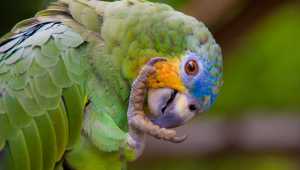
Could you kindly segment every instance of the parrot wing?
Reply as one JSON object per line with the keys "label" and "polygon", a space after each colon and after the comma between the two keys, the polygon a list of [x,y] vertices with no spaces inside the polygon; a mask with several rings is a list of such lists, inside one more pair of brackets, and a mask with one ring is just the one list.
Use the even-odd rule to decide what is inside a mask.
{"label": "parrot wing", "polygon": [[0,158],[1,165],[4,157],[4,163],[12,169],[35,170],[43,170],[54,169],[56,162],[60,161],[65,151],[73,146],[76,140],[80,137],[80,133],[83,120],[83,111],[85,98],[84,82],[86,75],[86,65],[82,59],[85,54],[85,43],[79,34],[75,33],[68,27],[58,22],[44,22],[31,25],[24,30],[14,34],[8,34],[0,43],[0,155],[3,154]]}

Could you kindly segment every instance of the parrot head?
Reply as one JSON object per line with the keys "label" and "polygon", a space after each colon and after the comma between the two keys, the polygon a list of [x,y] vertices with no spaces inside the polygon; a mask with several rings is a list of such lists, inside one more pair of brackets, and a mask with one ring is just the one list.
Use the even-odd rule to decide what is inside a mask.
{"label": "parrot head", "polygon": [[210,60],[209,56],[204,53],[201,55],[189,51],[180,57],[167,59],[166,61],[162,61],[155,64],[156,73],[150,76],[148,80],[148,85],[149,89],[148,94],[148,105],[151,117],[153,123],[163,128],[172,128],[180,126],[184,124],[196,115],[208,110],[215,101],[219,91],[219,89],[222,84],[222,67],[214,61]]}
{"label": "parrot head", "polygon": [[[124,20],[122,25],[128,29],[118,36],[113,31],[106,31],[110,34],[105,34],[106,37],[115,37],[119,42],[111,41],[112,46],[116,44],[123,44],[125,53],[119,54],[121,50],[111,49],[117,55],[125,56],[122,62],[122,74],[129,82],[133,82],[142,67],[150,60],[157,57],[166,59],[154,64],[155,72],[148,77],[148,84],[147,105],[149,109],[147,116],[151,119],[153,123],[163,128],[171,128],[180,126],[184,124],[193,117],[208,110],[216,100],[219,90],[222,85],[222,71],[223,65],[221,49],[208,29],[205,24],[195,18],[174,10],[173,8],[163,4],[158,3],[142,2],[138,1],[136,8],[137,12],[131,12],[132,16],[128,20]],[[123,16],[123,13],[116,11],[119,15],[112,16]],[[107,27],[108,30],[112,27]]]}

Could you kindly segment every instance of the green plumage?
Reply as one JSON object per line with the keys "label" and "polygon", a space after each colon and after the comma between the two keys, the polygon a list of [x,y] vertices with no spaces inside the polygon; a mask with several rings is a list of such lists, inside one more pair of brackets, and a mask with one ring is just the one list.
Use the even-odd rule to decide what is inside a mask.
{"label": "green plumage", "polygon": [[[141,66],[150,58],[159,56],[170,57],[178,57],[186,51],[192,51],[196,53],[206,52],[212,61],[218,59],[215,54],[219,49],[206,27],[195,19],[174,10],[166,5],[134,0],[125,0],[114,2],[110,2],[79,0],[62,0],[53,4],[47,9],[38,13],[35,18],[23,21],[16,25],[12,31],[1,39],[0,44],[0,153],[5,156],[0,157],[1,166],[7,169],[44,170],[61,169],[63,161],[76,170],[83,169],[88,170],[121,169],[124,160],[120,160],[121,154],[127,155],[127,159],[134,157],[125,145],[127,134],[127,118],[126,113],[131,84]],[[89,108],[84,112],[87,99],[91,102]],[[126,153],[119,152],[125,149]]]}
{"label": "green plumage", "polygon": [[[81,128],[83,120],[83,111],[85,92],[78,87],[85,78],[81,77],[81,81],[73,80],[72,76],[75,64],[64,64],[70,62],[68,57],[64,57],[66,52],[71,51],[78,54],[81,49],[80,46],[85,42],[79,34],[75,33],[69,28],[59,23],[48,22],[50,23],[39,23],[18,34],[4,41],[1,47],[1,79],[1,126],[0,140],[1,146],[5,146],[9,148],[16,169],[54,169],[56,162],[61,160],[67,148],[72,148],[80,136]],[[81,70],[76,72],[76,76],[82,76],[88,70],[81,66]],[[74,39],[76,43],[72,43],[66,42],[65,37]]]}

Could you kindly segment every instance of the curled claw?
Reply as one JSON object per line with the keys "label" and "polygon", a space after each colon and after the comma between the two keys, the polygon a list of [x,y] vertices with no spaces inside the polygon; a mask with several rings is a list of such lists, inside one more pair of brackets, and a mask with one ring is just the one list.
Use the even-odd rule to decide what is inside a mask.
{"label": "curled claw", "polygon": [[[167,129],[158,127],[155,127],[157,128],[152,130],[154,131],[150,132],[150,135],[158,139],[160,139],[174,143],[180,143],[186,140],[187,139],[187,135],[179,136],[181,137],[176,136],[176,131],[171,129]],[[158,126],[156,125],[155,125],[154,126]]]}
{"label": "curled claw", "polygon": [[166,59],[164,58],[158,57],[154,57],[156,58],[152,58],[149,62],[148,60],[147,65],[152,66],[156,63],[162,61],[166,61]]}
{"label": "curled claw", "polygon": [[131,126],[158,139],[160,139],[174,143],[180,143],[186,140],[187,139],[187,135],[182,136],[178,137],[176,135],[176,131],[171,129],[160,128],[160,127],[152,123],[148,118],[143,115],[143,116],[140,114],[138,114],[132,118],[129,122],[130,126]]}
{"label": "curled claw", "polygon": [[187,135],[185,135],[181,136],[177,137],[177,136],[173,138],[172,138],[169,140],[167,140],[173,143],[180,143],[184,142],[187,138]]}

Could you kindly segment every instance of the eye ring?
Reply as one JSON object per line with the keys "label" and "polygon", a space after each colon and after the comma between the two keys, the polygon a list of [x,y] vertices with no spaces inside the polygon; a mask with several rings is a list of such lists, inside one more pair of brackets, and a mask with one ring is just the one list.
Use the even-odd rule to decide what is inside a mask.
{"label": "eye ring", "polygon": [[194,60],[188,60],[185,65],[185,70],[186,74],[194,76],[194,75],[198,74],[199,70],[199,68],[198,63]]}

